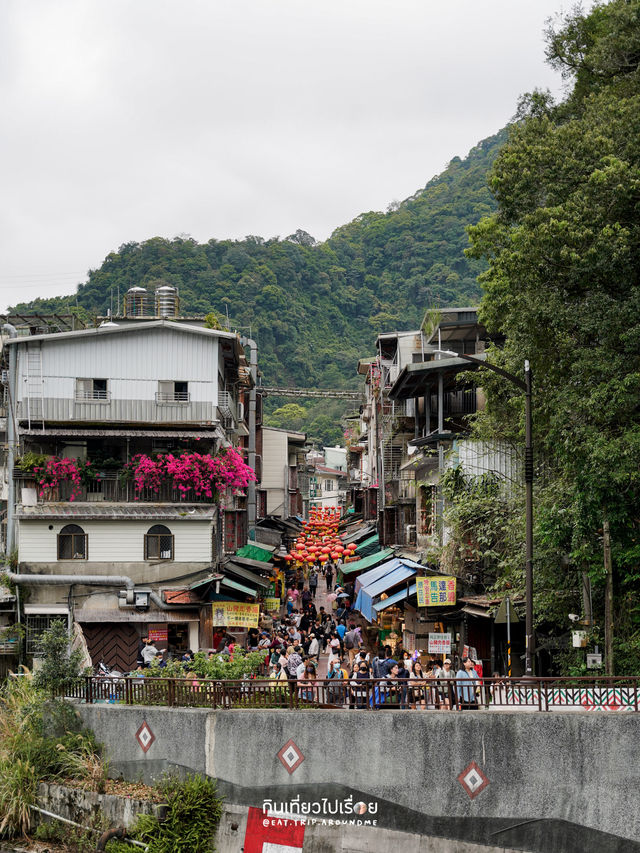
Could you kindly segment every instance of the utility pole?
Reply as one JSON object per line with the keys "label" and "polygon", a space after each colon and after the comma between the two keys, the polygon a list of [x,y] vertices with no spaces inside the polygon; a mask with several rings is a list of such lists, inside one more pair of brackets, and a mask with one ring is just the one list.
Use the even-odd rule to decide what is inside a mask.
{"label": "utility pole", "polygon": [[604,615],[605,647],[605,671],[607,675],[613,675],[614,666],[613,665],[613,583],[611,549],[610,530],[608,518],[605,518],[603,524],[603,543],[605,578],[605,599],[604,603],[605,611]]}

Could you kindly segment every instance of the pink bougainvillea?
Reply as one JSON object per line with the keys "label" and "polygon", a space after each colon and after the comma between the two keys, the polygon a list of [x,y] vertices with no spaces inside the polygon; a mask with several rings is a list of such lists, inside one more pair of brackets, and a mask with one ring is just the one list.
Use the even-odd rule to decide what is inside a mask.
{"label": "pink bougainvillea", "polygon": [[256,480],[255,472],[246,464],[238,452],[233,449],[229,449],[216,456],[191,452],[176,456],[170,454],[155,459],[145,455],[138,455],[130,462],[135,490],[137,494],[146,488],[157,494],[163,482],[169,480],[180,493],[181,499],[185,498],[188,492],[192,492],[198,497],[215,499],[216,495],[228,489],[236,492],[245,488],[249,482]]}
{"label": "pink bougainvillea", "polygon": [[70,481],[72,485],[69,500],[74,501],[81,492],[82,488],[80,468],[76,459],[54,457],[46,461],[45,467],[37,467],[33,470],[40,488],[39,497],[44,497],[45,489],[56,489],[62,481]]}

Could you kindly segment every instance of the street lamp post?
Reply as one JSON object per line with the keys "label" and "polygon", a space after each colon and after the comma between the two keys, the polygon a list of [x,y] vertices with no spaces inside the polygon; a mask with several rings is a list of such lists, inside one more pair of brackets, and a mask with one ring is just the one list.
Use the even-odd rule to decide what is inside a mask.
{"label": "street lamp post", "polygon": [[525,486],[525,590],[526,602],[525,625],[525,676],[533,676],[533,667],[532,663],[534,647],[533,626],[533,452],[532,429],[532,375],[529,361],[525,359],[524,370],[525,377],[524,381],[500,367],[470,355],[447,350],[437,350],[442,354],[458,357],[490,370],[506,378],[525,393],[525,455],[524,464]]}

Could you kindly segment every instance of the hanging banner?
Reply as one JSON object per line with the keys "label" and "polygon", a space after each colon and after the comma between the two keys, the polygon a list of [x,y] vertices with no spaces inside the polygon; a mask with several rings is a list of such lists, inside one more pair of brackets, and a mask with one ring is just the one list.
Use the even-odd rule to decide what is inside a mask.
{"label": "hanging banner", "polygon": [[449,633],[429,633],[428,638],[428,654],[447,655],[451,654],[451,647],[452,635]]}
{"label": "hanging banner", "polygon": [[280,598],[268,597],[263,600],[265,610],[268,612],[274,611],[275,612],[279,611],[281,605]]}
{"label": "hanging banner", "polygon": [[166,645],[168,642],[168,626],[165,622],[164,624],[152,624],[148,625],[147,636],[151,643],[163,643]]}
{"label": "hanging banner", "polygon": [[435,576],[433,577],[416,578],[417,594],[417,603],[418,607],[445,606],[455,605],[456,601],[456,577],[449,577]]}
{"label": "hanging banner", "polygon": [[238,627],[243,628],[258,627],[260,607],[258,604],[250,604],[228,601],[214,601],[212,604],[213,616],[213,627]]}

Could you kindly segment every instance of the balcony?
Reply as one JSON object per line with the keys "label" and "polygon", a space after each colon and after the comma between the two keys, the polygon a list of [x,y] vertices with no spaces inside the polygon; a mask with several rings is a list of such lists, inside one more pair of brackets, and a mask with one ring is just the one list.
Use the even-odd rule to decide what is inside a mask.
{"label": "balcony", "polygon": [[156,402],[159,405],[186,404],[190,402],[190,394],[188,391],[184,392],[175,392],[156,392],[155,396]]}
{"label": "balcony", "polygon": [[[219,421],[217,409],[210,401],[192,401],[188,392],[158,393],[148,399],[126,399],[114,398],[109,391],[98,392],[94,391],[78,392],[74,397],[60,398],[46,397],[42,399],[42,420],[59,423],[88,422],[110,424],[138,423],[143,424],[210,424]],[[17,412],[18,420],[24,422],[29,419],[29,400],[18,401]],[[40,400],[38,400],[38,410],[40,410]],[[30,416],[33,418],[33,407]]]}

